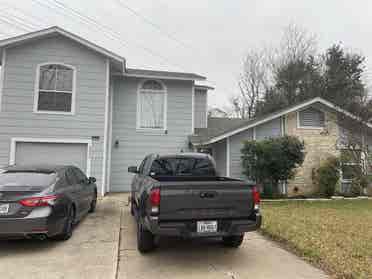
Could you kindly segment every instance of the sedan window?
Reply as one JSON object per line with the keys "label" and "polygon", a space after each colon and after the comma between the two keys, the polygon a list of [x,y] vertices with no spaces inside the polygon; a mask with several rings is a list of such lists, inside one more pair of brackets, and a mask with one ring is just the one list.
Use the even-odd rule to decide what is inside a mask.
{"label": "sedan window", "polygon": [[0,174],[0,187],[11,187],[24,186],[29,187],[34,186],[43,187],[47,187],[56,181],[57,175],[55,172],[48,173],[38,172],[20,172],[11,171],[5,172]]}
{"label": "sedan window", "polygon": [[72,169],[78,181],[78,183],[87,183],[88,179],[85,175],[81,170],[77,168],[74,168]]}

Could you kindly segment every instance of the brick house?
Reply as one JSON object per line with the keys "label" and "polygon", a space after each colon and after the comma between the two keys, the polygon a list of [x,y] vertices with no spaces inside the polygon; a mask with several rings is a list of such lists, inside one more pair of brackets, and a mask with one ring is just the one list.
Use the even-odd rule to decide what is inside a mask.
{"label": "brick house", "polygon": [[[315,98],[310,100],[255,119],[248,120],[221,118],[208,118],[208,128],[196,129],[196,135],[190,137],[190,141],[195,147],[211,153],[215,158],[218,170],[223,175],[239,178],[245,178],[242,173],[241,158],[241,149],[245,140],[259,140],[287,135],[298,136],[305,144],[305,160],[302,166],[297,169],[295,177],[283,185],[280,190],[284,194],[291,196],[301,196],[315,194],[317,190],[312,180],[312,173],[320,164],[324,160],[332,155],[339,156],[344,148],[342,143],[345,137],[345,130],[342,126],[339,116],[345,116],[352,119],[356,117],[332,103],[320,98]],[[368,123],[364,126],[369,135],[364,139],[372,148],[372,125]],[[351,181],[345,177],[341,178],[338,191],[342,193]],[[363,161],[367,163],[368,159]]]}

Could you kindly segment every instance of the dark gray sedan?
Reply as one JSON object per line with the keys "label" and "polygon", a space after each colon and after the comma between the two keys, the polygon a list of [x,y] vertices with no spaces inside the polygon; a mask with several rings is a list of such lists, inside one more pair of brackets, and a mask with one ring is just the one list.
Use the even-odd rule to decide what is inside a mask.
{"label": "dark gray sedan", "polygon": [[0,238],[16,238],[21,237],[43,239],[49,238],[61,240],[66,240],[71,237],[74,225],[80,220],[89,212],[94,212],[97,200],[97,187],[95,183],[96,179],[92,177],[88,178],[85,175],[79,168],[72,166],[12,166],[0,169]]}

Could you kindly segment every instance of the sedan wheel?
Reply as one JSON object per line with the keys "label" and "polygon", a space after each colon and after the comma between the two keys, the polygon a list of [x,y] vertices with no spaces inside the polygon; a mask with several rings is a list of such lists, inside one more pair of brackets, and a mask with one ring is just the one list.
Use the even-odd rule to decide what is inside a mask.
{"label": "sedan wheel", "polygon": [[73,231],[74,222],[75,216],[75,211],[74,207],[71,207],[69,211],[69,213],[65,223],[64,228],[62,233],[51,238],[55,240],[60,240],[64,241],[70,239],[72,235]]}
{"label": "sedan wheel", "polygon": [[92,200],[90,206],[89,213],[91,213],[95,212],[97,203],[97,193],[95,192]]}

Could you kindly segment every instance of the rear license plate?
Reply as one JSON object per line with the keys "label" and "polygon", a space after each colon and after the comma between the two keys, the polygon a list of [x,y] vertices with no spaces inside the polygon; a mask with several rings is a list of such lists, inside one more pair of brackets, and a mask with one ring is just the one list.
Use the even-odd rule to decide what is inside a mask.
{"label": "rear license plate", "polygon": [[217,232],[217,221],[197,221],[197,233],[212,233]]}
{"label": "rear license plate", "polygon": [[0,214],[4,215],[7,214],[8,214],[9,208],[9,204],[0,204]]}

